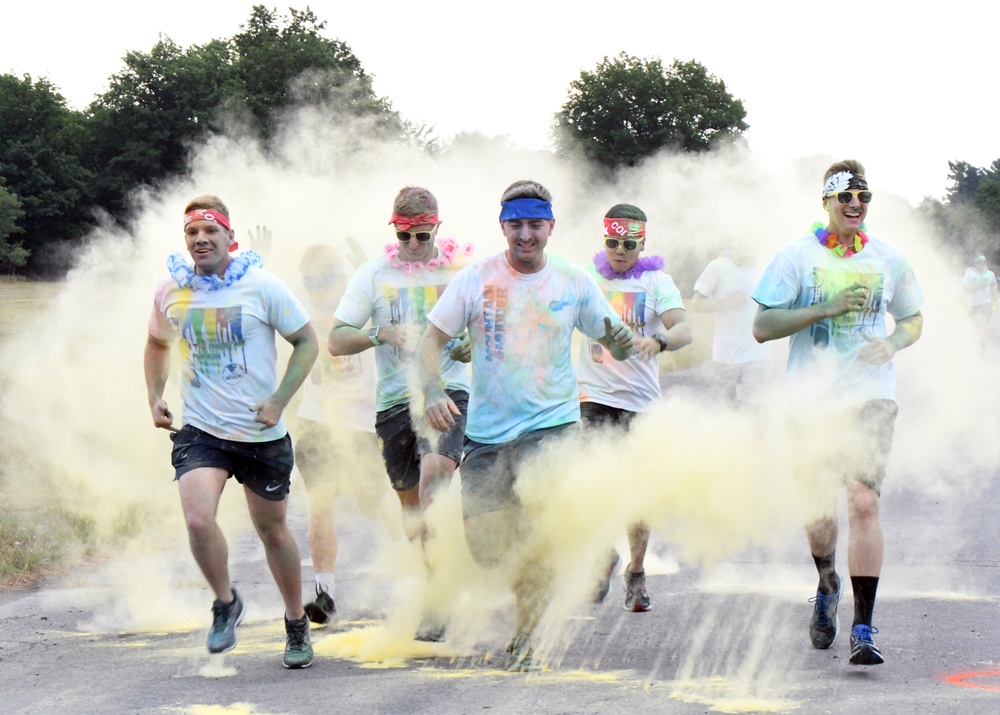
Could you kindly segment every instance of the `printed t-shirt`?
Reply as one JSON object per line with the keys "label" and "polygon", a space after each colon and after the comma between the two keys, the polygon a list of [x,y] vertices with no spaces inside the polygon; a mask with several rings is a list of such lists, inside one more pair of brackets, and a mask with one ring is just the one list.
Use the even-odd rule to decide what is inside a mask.
{"label": "printed t-shirt", "polygon": [[472,340],[472,385],[466,434],[473,441],[492,444],[506,443],[527,432],[580,420],[576,375],[572,360],[572,335],[574,328],[595,339],[605,335],[605,317],[615,326],[621,321],[592,278],[581,269],[556,256],[547,253],[545,266],[537,273],[523,274],[513,270],[502,251],[468,266],[455,277],[427,319],[447,335],[457,335],[467,326]]}
{"label": "printed t-shirt", "polygon": [[310,321],[302,305],[279,279],[256,266],[250,266],[242,278],[231,285],[215,290],[196,290],[190,287],[181,288],[172,277],[158,283],[148,327],[151,336],[163,341],[177,340],[182,360],[182,421],[222,439],[246,442],[263,442],[283,438],[287,432],[283,418],[273,427],[263,429],[251,408],[269,398],[277,388],[275,331],[284,336],[292,335]]}

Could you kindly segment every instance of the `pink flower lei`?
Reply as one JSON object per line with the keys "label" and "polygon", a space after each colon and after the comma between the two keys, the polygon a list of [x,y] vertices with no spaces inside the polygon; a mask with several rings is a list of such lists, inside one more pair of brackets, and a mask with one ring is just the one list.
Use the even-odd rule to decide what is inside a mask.
{"label": "pink flower lei", "polygon": [[406,261],[399,259],[399,243],[385,245],[386,256],[393,267],[402,270],[408,275],[426,270],[433,270],[451,265],[457,253],[468,257],[472,257],[474,248],[471,243],[467,244],[460,248],[458,243],[452,238],[442,238],[435,243],[439,255],[425,262],[413,261]]}

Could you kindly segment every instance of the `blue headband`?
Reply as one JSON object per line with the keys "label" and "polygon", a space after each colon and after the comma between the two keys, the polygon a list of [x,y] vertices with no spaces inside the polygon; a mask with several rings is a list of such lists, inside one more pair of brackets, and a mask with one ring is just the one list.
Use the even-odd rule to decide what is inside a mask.
{"label": "blue headband", "polygon": [[554,219],[551,202],[533,198],[519,198],[501,203],[501,212],[499,218],[501,222],[510,220],[529,219]]}

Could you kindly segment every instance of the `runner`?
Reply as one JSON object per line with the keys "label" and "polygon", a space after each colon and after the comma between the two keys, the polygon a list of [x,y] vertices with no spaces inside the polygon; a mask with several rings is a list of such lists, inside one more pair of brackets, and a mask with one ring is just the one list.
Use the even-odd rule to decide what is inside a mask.
{"label": "runner", "polygon": [[[598,252],[586,267],[610,302],[635,335],[635,351],[627,361],[615,361],[600,341],[591,339],[582,343],[578,365],[578,379],[583,425],[588,428],[621,428],[627,432],[636,415],[654,406],[662,398],[659,380],[659,353],[679,349],[691,343],[692,335],[680,294],[669,275],[663,271],[665,260],[660,256],[639,257],[646,245],[646,213],[632,204],[617,204],[604,217],[604,250]],[[631,561],[624,571],[624,610],[642,612],[650,610],[651,603],[645,584],[644,561],[650,530],[644,523],[634,523],[627,530]],[[592,599],[596,602],[603,601],[609,589],[611,577],[620,557],[616,550]]]}
{"label": "runner", "polygon": [[695,283],[691,304],[692,311],[714,313],[715,319],[712,358],[715,365],[715,376],[724,396],[731,404],[755,406],[760,404],[765,390],[771,381],[772,364],[770,345],[758,343],[753,337],[752,327],[757,305],[750,297],[761,272],[748,259],[741,247],[725,251],[708,265]]}
{"label": "runner", "polygon": [[[324,350],[303,387],[301,403],[297,412],[300,435],[295,446],[295,460],[309,495],[309,546],[315,581],[315,599],[305,605],[305,611],[313,623],[326,624],[336,611],[335,569],[338,547],[334,516],[334,502],[339,495],[354,494],[363,512],[372,514],[382,497],[384,482],[378,480],[379,451],[375,431],[375,404],[376,374],[374,354],[368,351],[355,355],[334,357]],[[305,291],[303,302],[318,332],[326,335],[332,327],[335,309],[345,290],[348,275],[342,257],[328,244],[313,244],[304,251],[299,267]]]}
{"label": "runner", "polygon": [[[633,336],[586,272],[545,251],[555,225],[549,190],[534,181],[517,181],[503,192],[499,221],[508,249],[479,261],[459,273],[431,311],[420,349],[421,376],[424,382],[425,413],[430,426],[449,434],[461,423],[464,411],[448,393],[438,356],[442,348],[468,328],[472,345],[472,386],[462,474],[463,513],[468,544],[477,562],[487,568],[511,562],[518,545],[524,542],[526,528],[514,489],[520,463],[544,443],[576,431],[580,417],[578,391],[571,357],[574,328],[601,342],[616,360],[625,360],[632,352]],[[540,559],[529,558],[514,565],[513,586],[517,602],[517,621],[507,668],[514,670],[534,669],[539,665],[533,658],[532,632],[547,604],[551,581],[549,567]]]}
{"label": "runner", "polygon": [[[417,373],[411,357],[426,323],[427,315],[450,280],[467,261],[471,246],[461,250],[452,238],[437,239],[440,223],[437,200],[429,190],[419,187],[405,187],[395,198],[391,220],[397,242],[386,247],[386,253],[364,263],[354,274],[337,309],[327,345],[333,356],[350,356],[374,348],[378,371],[376,428],[387,473],[403,508],[409,538],[428,538],[421,517],[437,491],[448,484],[461,458],[469,386],[467,370],[468,346],[457,338],[444,345],[437,355],[446,390],[461,412],[452,427],[433,444],[419,435],[414,421],[421,416],[411,416],[409,378]],[[430,603],[416,635],[418,640],[439,641],[445,638],[444,614],[437,613]]]}
{"label": "runner", "polygon": [[[193,266],[179,253],[169,257],[170,276],[157,285],[144,359],[144,373],[154,426],[174,432],[172,459],[193,555],[216,597],[206,646],[211,653],[229,652],[237,643],[235,628],[245,618],[245,604],[230,582],[227,542],[215,518],[221,494],[230,475],[243,485],[250,516],[266,551],[267,561],[285,604],[286,645],[282,663],[287,668],[305,668],[313,663],[313,651],[301,598],[300,553],[286,523],[286,502],[293,463],[292,443],[283,422],[282,411],[308,374],[318,354],[318,341],[305,310],[283,283],[261,269],[261,258],[251,250],[231,258],[230,252],[237,249],[226,206],[215,196],[200,196],[189,203],[184,212],[184,235]],[[184,378],[182,386],[183,426],[177,431],[163,393],[169,373],[171,342],[179,342]],[[275,331],[294,347],[283,378],[277,382]]]}
{"label": "runner", "polygon": [[996,277],[994,273],[988,269],[985,256],[981,255],[975,257],[973,266],[968,268],[963,278],[963,287],[966,292],[969,308],[980,339],[981,350],[985,352],[987,341],[989,324],[993,313],[997,308],[997,298],[998,290]]}
{"label": "runner", "polygon": [[[866,235],[864,222],[872,196],[861,163],[850,160],[833,164],[825,174],[821,202],[829,217],[826,225],[815,223],[812,232],[780,250],[767,268],[752,297],[759,305],[752,331],[759,342],[791,336],[788,364],[790,386],[802,402],[800,413],[812,422],[822,421],[836,436],[835,445],[851,445],[846,454],[842,446],[825,466],[849,472],[844,475],[848,500],[848,563],[855,608],[852,630],[850,664],[880,665],[885,659],[873,641],[872,617],[883,558],[883,538],[879,518],[879,498],[898,408],[894,400],[895,380],[892,356],[920,338],[923,320],[920,309],[924,299],[908,261],[896,248]],[[813,647],[828,649],[838,636],[837,610],[843,586],[835,569],[838,528],[835,514],[836,498],[831,495],[828,515],[807,527],[807,536],[820,578],[809,628]],[[896,321],[891,335],[885,324],[886,312]]]}

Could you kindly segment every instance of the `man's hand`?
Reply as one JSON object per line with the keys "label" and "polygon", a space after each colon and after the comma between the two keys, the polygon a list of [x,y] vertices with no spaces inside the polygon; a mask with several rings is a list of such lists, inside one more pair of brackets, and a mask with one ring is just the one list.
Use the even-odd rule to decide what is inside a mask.
{"label": "man's hand", "polygon": [[261,431],[276,426],[281,418],[281,416],[285,405],[280,405],[271,398],[263,402],[252,406],[249,408],[251,412],[255,412],[254,422],[262,423]]}
{"label": "man's hand", "polygon": [[623,321],[612,327],[611,318],[605,317],[604,321],[605,329],[605,338],[611,343],[615,344],[624,351],[628,351],[635,346],[635,340],[632,332],[629,328]]}
{"label": "man's hand", "polygon": [[883,338],[875,338],[867,334],[862,335],[868,342],[858,351],[858,359],[872,365],[880,365],[890,361],[897,350],[890,340]]}
{"label": "man's hand", "polygon": [[854,311],[861,311],[867,303],[869,294],[868,289],[859,283],[855,282],[836,295],[831,300],[827,301],[829,317],[836,317]]}
{"label": "man's hand", "polygon": [[452,360],[466,364],[471,362],[471,339],[467,331],[459,336],[459,341],[449,352],[449,356]]}
{"label": "man's hand", "polygon": [[158,398],[150,404],[151,413],[154,425],[158,428],[176,432],[177,430],[172,425],[173,418],[171,413],[165,400]]}
{"label": "man's hand", "polygon": [[635,352],[645,359],[652,359],[657,357],[661,350],[661,346],[655,339],[648,337],[635,337]]}
{"label": "man's hand", "polygon": [[256,225],[256,234],[248,229],[248,247],[256,252],[263,258],[267,258],[272,246],[272,233],[266,226]]}
{"label": "man's hand", "polygon": [[442,391],[437,390],[425,397],[425,418],[432,427],[442,432],[448,432],[456,423],[453,415],[461,415],[461,411],[450,397]]}

